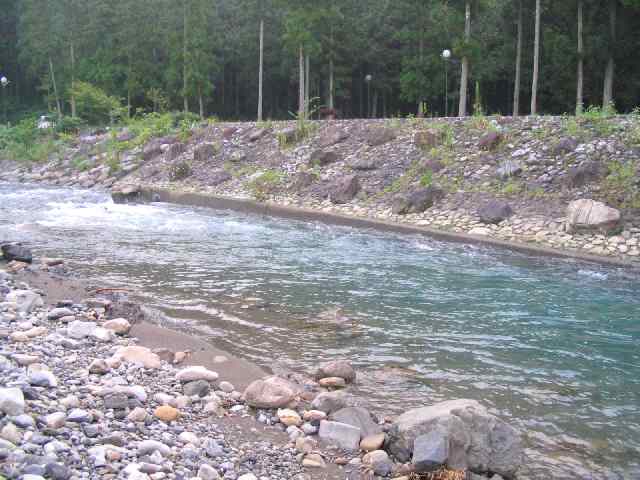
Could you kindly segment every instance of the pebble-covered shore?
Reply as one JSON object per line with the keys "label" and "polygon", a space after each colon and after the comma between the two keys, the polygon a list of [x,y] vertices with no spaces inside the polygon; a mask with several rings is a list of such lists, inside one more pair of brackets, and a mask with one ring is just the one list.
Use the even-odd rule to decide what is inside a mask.
{"label": "pebble-covered shore", "polygon": [[[215,372],[197,367],[183,367],[173,364],[175,352],[154,352],[136,345],[136,339],[128,336],[129,322],[124,319],[107,319],[109,302],[94,300],[80,304],[63,302],[52,308],[45,306],[41,295],[0,269],[0,335],[3,339],[0,355],[0,478],[30,480],[45,479],[192,479],[208,480],[220,478],[243,480],[307,478],[293,446],[266,440],[233,422],[250,415],[238,391]],[[219,415],[231,421],[218,422]]]}
{"label": "pebble-covered shore", "polygon": [[33,260],[30,250],[16,245],[2,246],[7,264],[0,264],[0,371],[0,478],[21,480],[114,479],[143,480],[179,479],[202,480],[314,480],[394,478],[405,480],[515,478],[524,458],[521,434],[489,412],[476,401],[461,399],[412,410],[397,418],[376,418],[347,388],[357,380],[357,373],[346,359],[320,365],[313,377],[294,375],[290,377],[272,376],[253,381],[242,393],[225,379],[223,362],[219,373],[199,365],[189,365],[190,352],[146,348],[130,335],[132,324],[127,318],[114,318],[118,299],[95,296],[78,301],[47,302],[47,292],[35,289],[15,277],[26,271],[65,281],[65,266],[63,260]]}

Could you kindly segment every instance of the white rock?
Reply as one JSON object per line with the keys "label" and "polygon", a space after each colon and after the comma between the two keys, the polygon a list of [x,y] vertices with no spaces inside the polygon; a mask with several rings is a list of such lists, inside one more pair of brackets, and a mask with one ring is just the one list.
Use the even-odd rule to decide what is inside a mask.
{"label": "white rock", "polygon": [[200,444],[200,440],[197,435],[191,432],[182,432],[178,437],[179,440],[183,443],[187,444],[191,444],[195,446],[199,446]]}
{"label": "white rock", "polygon": [[161,361],[158,355],[154,353],[149,349],[145,347],[135,346],[128,346],[126,347],[122,347],[118,349],[112,358],[117,361],[141,365],[145,368],[154,369],[159,369],[161,366]]}
{"label": "white rock", "polygon": [[45,417],[45,423],[49,428],[58,429],[64,426],[66,422],[66,417],[65,413],[61,412],[56,412],[51,414],[50,414]]}
{"label": "white rock", "polygon": [[199,469],[197,475],[200,480],[217,480],[221,478],[217,471],[211,466],[207,464],[202,464]]}
{"label": "white rock", "polygon": [[114,332],[114,333],[119,335],[123,335],[127,334],[130,330],[131,326],[130,322],[123,318],[119,318],[117,319],[109,320],[103,324],[103,327]]}
{"label": "white rock", "polygon": [[71,338],[80,340],[93,335],[98,325],[94,322],[85,322],[77,320],[76,321],[70,322],[67,327],[67,335]]}
{"label": "white rock", "polygon": [[184,383],[194,381],[200,380],[211,381],[216,381],[219,377],[217,373],[207,369],[202,366],[191,366],[183,369],[176,374],[176,380]]}
{"label": "white rock", "polygon": [[31,385],[53,388],[58,387],[58,380],[52,372],[44,370],[30,372],[28,380]]}

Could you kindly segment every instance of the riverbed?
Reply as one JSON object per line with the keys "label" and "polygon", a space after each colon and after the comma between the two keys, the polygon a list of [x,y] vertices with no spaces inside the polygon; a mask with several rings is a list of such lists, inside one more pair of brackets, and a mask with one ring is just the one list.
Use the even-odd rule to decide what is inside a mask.
{"label": "riverbed", "polygon": [[269,368],[309,372],[319,361],[345,357],[352,360],[360,372],[358,391],[381,413],[399,413],[409,408],[452,398],[475,398],[526,434],[528,462],[524,475],[529,478],[640,478],[640,277],[632,271],[571,260],[539,257],[494,248],[437,241],[430,238],[218,210],[163,204],[115,205],[105,193],[76,189],[0,184],[0,240],[27,241],[40,255],[70,259],[74,270],[98,286],[116,286],[132,290],[137,298],[162,312],[169,326],[190,330],[219,347]]}

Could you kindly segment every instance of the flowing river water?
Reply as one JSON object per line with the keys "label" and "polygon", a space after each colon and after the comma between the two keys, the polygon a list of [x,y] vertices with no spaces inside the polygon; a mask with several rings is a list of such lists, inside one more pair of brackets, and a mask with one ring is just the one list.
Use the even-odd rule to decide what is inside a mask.
{"label": "flowing river water", "polygon": [[[436,241],[429,238],[217,210],[161,204],[114,205],[106,193],[70,189],[0,184],[0,240],[25,241],[40,255],[68,258],[74,270],[100,285],[114,285],[134,289],[138,297],[164,313],[169,322],[192,331],[231,352],[268,367],[277,366],[307,372],[324,359],[350,358],[360,372],[358,389],[380,413],[398,413],[410,408],[453,398],[475,398],[525,433],[528,456],[523,478],[559,478],[612,479],[640,478],[640,276],[627,270],[567,260],[536,257],[499,249]],[[339,308],[342,313],[328,316],[322,312]]]}

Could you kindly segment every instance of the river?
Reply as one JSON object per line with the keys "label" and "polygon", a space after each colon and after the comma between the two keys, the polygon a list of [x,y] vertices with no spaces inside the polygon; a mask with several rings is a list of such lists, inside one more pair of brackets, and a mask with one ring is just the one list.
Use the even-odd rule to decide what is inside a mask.
{"label": "river", "polygon": [[[162,204],[115,205],[105,193],[64,188],[0,184],[0,240],[25,241],[39,254],[68,259],[74,270],[96,284],[131,288],[141,300],[162,311],[173,326],[189,329],[220,347],[262,365],[308,372],[320,361],[344,357],[352,360],[360,372],[358,393],[369,398],[379,412],[398,413],[410,408],[452,398],[475,398],[526,434],[527,462],[522,478],[572,478],[615,479],[640,478],[640,276],[627,270],[564,259],[543,258],[489,247],[442,242],[418,235],[404,235],[219,210]],[[339,315],[325,314],[339,309]]]}

